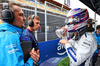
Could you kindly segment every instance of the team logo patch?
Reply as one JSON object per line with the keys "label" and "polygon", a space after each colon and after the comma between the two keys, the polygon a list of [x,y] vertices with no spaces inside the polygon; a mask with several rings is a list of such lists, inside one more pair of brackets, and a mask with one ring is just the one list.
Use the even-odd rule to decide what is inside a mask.
{"label": "team logo patch", "polygon": [[66,54],[66,52],[65,48],[63,44],[59,44],[58,42],[57,53],[58,55],[62,55]]}

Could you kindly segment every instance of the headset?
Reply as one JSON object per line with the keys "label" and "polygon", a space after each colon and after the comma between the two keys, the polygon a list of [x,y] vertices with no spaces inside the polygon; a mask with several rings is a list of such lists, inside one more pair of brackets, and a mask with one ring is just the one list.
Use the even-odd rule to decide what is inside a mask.
{"label": "headset", "polygon": [[9,4],[7,3],[3,3],[3,10],[1,12],[1,16],[3,20],[4,21],[10,23],[12,23],[14,20],[14,14],[9,8]]}
{"label": "headset", "polygon": [[[29,20],[31,21],[28,21],[28,25],[31,27],[35,26],[34,25],[34,21],[33,20]],[[35,15],[33,15],[32,14],[31,19],[34,19]]]}

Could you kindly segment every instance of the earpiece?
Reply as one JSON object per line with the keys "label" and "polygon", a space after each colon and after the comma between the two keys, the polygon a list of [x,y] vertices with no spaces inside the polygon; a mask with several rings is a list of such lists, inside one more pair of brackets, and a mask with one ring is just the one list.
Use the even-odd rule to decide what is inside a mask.
{"label": "earpiece", "polygon": [[30,27],[33,27],[34,25],[34,21],[30,20],[28,23]]}
{"label": "earpiece", "polygon": [[10,23],[8,22],[12,23],[14,20],[14,14],[9,8],[9,4],[7,3],[3,3],[3,9],[1,13],[1,16],[3,20],[4,21]]}
{"label": "earpiece", "polygon": [[[33,27],[34,25],[34,21],[30,20],[28,23],[30,27]],[[35,15],[33,15],[32,14],[31,19],[34,19]]]}

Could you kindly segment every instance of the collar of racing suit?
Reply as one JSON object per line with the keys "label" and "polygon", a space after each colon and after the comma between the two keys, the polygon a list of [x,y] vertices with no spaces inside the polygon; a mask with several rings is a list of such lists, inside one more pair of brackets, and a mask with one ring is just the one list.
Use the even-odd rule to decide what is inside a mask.
{"label": "collar of racing suit", "polygon": [[76,35],[74,32],[73,35],[71,37],[72,39],[75,35],[75,39],[73,40],[79,40],[81,36],[87,32],[93,32],[94,30],[94,28],[92,27],[87,27],[83,28],[83,29],[76,32]]}
{"label": "collar of racing suit", "polygon": [[20,35],[24,35],[24,30],[21,28],[15,26],[5,22],[1,24],[0,25],[0,31],[9,31],[14,33],[18,33]]}

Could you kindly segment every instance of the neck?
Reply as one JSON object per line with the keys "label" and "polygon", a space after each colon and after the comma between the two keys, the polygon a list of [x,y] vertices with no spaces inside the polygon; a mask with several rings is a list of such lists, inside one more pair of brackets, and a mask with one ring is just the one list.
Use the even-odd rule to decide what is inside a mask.
{"label": "neck", "polygon": [[77,32],[78,33],[75,38],[75,40],[78,40],[81,36],[87,32],[93,32],[94,30],[94,28],[92,27],[87,27],[83,29],[82,30]]}
{"label": "neck", "polygon": [[33,28],[29,26],[27,28],[31,31],[33,31]]}

